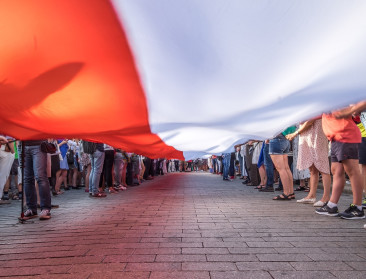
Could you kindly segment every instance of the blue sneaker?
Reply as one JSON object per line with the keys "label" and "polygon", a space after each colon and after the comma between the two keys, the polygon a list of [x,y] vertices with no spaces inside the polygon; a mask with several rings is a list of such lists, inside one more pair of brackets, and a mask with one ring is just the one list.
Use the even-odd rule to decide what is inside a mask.
{"label": "blue sneaker", "polygon": [[351,204],[350,207],[343,212],[338,214],[340,215],[339,216],[344,219],[351,220],[364,219],[365,217],[364,211],[363,210],[359,210],[354,204]]}
{"label": "blue sneaker", "polygon": [[322,207],[314,211],[318,214],[332,216],[338,216],[339,212],[337,207],[330,208],[327,204],[327,203]]}

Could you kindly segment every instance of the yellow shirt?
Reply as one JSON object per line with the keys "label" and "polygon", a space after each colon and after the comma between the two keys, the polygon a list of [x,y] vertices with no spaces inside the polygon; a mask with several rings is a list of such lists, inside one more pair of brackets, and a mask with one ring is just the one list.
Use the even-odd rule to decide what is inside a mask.
{"label": "yellow shirt", "polygon": [[362,137],[366,137],[366,130],[363,124],[361,123],[357,124],[358,128],[359,127],[361,134]]}

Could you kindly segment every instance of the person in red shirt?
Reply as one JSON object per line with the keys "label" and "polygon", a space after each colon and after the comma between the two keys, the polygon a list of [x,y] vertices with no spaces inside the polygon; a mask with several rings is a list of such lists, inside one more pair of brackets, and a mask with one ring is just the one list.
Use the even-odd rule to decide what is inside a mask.
{"label": "person in red shirt", "polygon": [[[361,134],[359,129],[352,119],[351,114],[355,111],[351,108],[346,108],[329,114],[323,114],[322,119],[323,130],[329,141],[331,141],[331,169],[333,176],[333,189],[330,201],[321,208],[316,210],[316,213],[324,215],[334,216],[338,216],[344,219],[361,219],[366,218],[362,208],[362,177],[358,165],[358,147],[361,142]],[[341,213],[338,212],[337,204],[343,191],[345,183],[345,172],[347,173],[350,179],[353,195],[353,202],[348,209]],[[361,107],[365,104],[356,104],[357,108]]]}

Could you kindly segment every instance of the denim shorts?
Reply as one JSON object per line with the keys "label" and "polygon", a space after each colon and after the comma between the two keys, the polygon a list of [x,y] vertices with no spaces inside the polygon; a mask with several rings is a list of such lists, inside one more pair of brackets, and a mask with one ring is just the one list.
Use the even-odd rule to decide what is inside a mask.
{"label": "denim shorts", "polygon": [[350,159],[354,159],[358,160],[359,158],[358,150],[359,148],[359,143],[345,143],[336,141],[332,141],[331,144],[331,162],[341,162],[344,160]]}
{"label": "denim shorts", "polygon": [[283,136],[278,136],[278,137],[271,139],[269,143],[269,154],[274,155],[284,155],[289,153],[290,149],[290,142]]}

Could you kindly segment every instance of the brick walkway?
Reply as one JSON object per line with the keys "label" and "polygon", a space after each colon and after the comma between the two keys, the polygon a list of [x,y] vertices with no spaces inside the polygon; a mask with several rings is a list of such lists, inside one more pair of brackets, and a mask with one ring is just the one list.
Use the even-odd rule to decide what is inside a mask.
{"label": "brick walkway", "polygon": [[[33,223],[20,224],[15,220],[19,215],[20,202],[14,201],[9,205],[0,205],[0,276],[15,278],[151,278],[213,278],[366,278],[366,231],[362,228],[366,220],[350,221],[315,214],[312,205],[302,205],[291,202],[272,201],[273,193],[260,193],[251,187],[242,185],[240,180],[225,182],[217,175],[198,173],[178,173],[159,177],[122,193],[110,195],[105,199],[91,199],[81,190],[73,190],[53,199],[53,204],[59,204],[61,208],[52,210],[52,219],[47,221],[35,219]],[[351,196],[345,194],[341,199],[340,209],[344,210],[351,200]],[[296,198],[303,198],[306,193],[299,193]]]}

